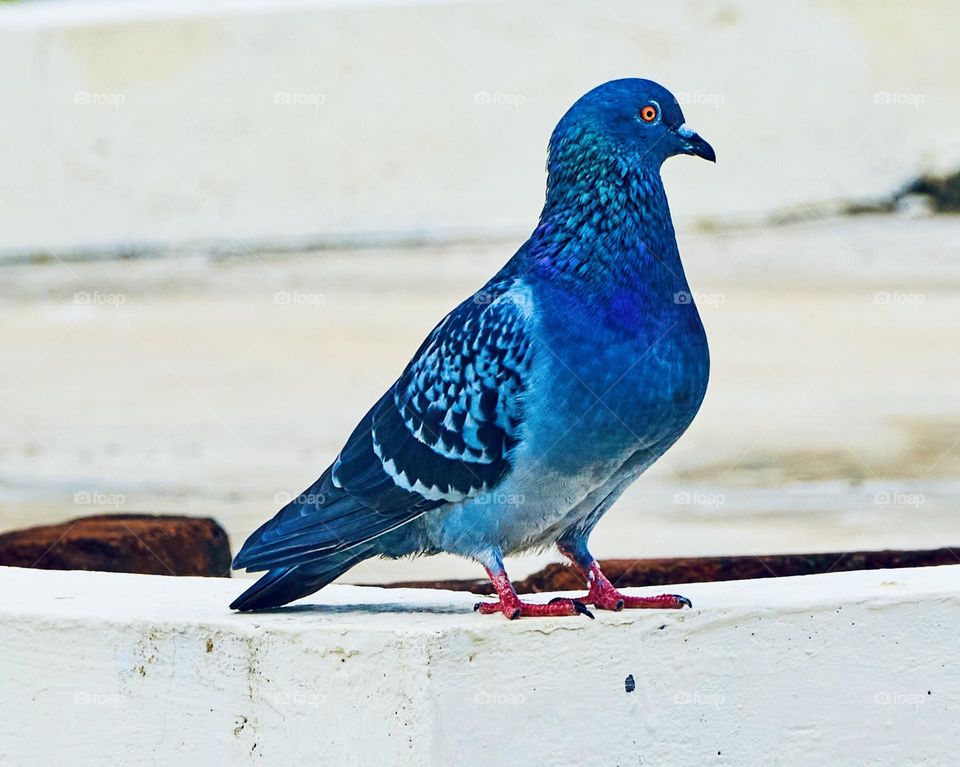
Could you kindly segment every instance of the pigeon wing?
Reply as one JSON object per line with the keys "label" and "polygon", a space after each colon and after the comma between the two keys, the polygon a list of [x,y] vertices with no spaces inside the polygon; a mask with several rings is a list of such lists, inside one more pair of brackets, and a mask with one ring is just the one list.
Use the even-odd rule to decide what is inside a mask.
{"label": "pigeon wing", "polygon": [[531,361],[529,294],[513,282],[491,284],[456,308],[431,332],[401,376],[360,422],[332,466],[310,487],[249,538],[235,561],[235,566],[258,570],[306,562],[368,542],[432,509],[493,489],[510,469],[510,456],[521,437],[525,384]]}

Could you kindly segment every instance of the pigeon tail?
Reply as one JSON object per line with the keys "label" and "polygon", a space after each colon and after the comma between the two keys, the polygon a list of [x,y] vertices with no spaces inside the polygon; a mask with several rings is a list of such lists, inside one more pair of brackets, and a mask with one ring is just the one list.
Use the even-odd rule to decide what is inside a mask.
{"label": "pigeon tail", "polygon": [[377,554],[375,546],[368,544],[341,551],[332,553],[322,559],[307,563],[291,566],[273,568],[231,603],[230,608],[241,611],[261,610],[281,606],[312,593],[328,584],[358,563]]}

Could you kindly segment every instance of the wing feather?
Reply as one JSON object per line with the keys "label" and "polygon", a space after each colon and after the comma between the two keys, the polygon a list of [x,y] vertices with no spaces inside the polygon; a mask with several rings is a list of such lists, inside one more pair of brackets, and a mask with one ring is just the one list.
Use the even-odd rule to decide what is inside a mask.
{"label": "wing feather", "polygon": [[511,279],[488,284],[477,296],[495,296],[492,301],[469,299],[449,314],[430,334],[400,377],[359,423],[332,466],[309,488],[250,537],[235,560],[235,566],[257,570],[302,563],[367,542],[435,508],[493,489],[509,470],[512,452],[522,437],[523,402],[532,355],[529,334],[529,299],[523,284]]}

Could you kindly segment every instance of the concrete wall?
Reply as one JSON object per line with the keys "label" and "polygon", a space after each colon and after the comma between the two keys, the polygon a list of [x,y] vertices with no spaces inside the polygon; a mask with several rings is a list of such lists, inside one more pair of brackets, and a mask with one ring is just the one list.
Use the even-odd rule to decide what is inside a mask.
{"label": "concrete wall", "polygon": [[694,610],[600,613],[593,623],[585,618],[516,621],[474,614],[470,594],[333,586],[297,609],[256,616],[230,614],[225,604],[245,586],[240,581],[0,569],[0,699],[0,763],[15,765],[74,765],[319,764],[351,765],[556,764],[897,765],[954,763],[959,742],[960,666],[956,659],[960,566],[912,570],[880,571],[675,587],[694,601]]}
{"label": "concrete wall", "polygon": [[352,240],[530,230],[542,201],[545,146],[553,124],[578,95],[604,80],[624,76],[649,76],[670,86],[682,99],[689,121],[716,145],[717,168],[686,158],[670,163],[667,173],[674,211],[681,218],[748,216],[825,201],[884,195],[921,170],[954,167],[960,160],[960,103],[955,97],[960,61],[953,25],[954,3],[892,4],[806,0],[789,5],[731,0],[723,3],[548,0],[512,2],[381,2],[208,0],[204,2],[16,3],[0,5],[0,98],[5,118],[0,153],[0,255],[213,242],[241,250],[253,242],[301,243],[345,236]]}

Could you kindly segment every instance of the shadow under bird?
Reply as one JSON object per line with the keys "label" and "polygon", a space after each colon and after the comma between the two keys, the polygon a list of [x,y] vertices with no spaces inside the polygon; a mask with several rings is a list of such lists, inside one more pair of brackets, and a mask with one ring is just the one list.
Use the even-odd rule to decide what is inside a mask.
{"label": "shadow under bird", "polygon": [[[315,592],[364,559],[448,552],[475,560],[485,568],[499,599],[476,605],[480,613],[501,613],[507,617],[591,614],[588,609],[679,608],[691,602],[678,594],[644,597],[621,595],[605,576],[587,547],[591,530],[626,488],[682,435],[697,413],[708,385],[708,342],[682,267],[660,171],[663,160],[681,153],[716,161],[712,147],[687,126],[675,97],[655,81],[623,78],[603,84],[580,98],[560,120],[549,142],[546,198],[540,220],[529,239],[494,277],[435,326],[398,379],[361,420],[334,462],[313,485],[252,534],[234,560],[234,568],[268,572],[231,604],[235,610],[273,608]],[[554,544],[583,575],[588,593],[580,599],[556,598],[543,605],[520,600],[505,571],[502,557]]]}

